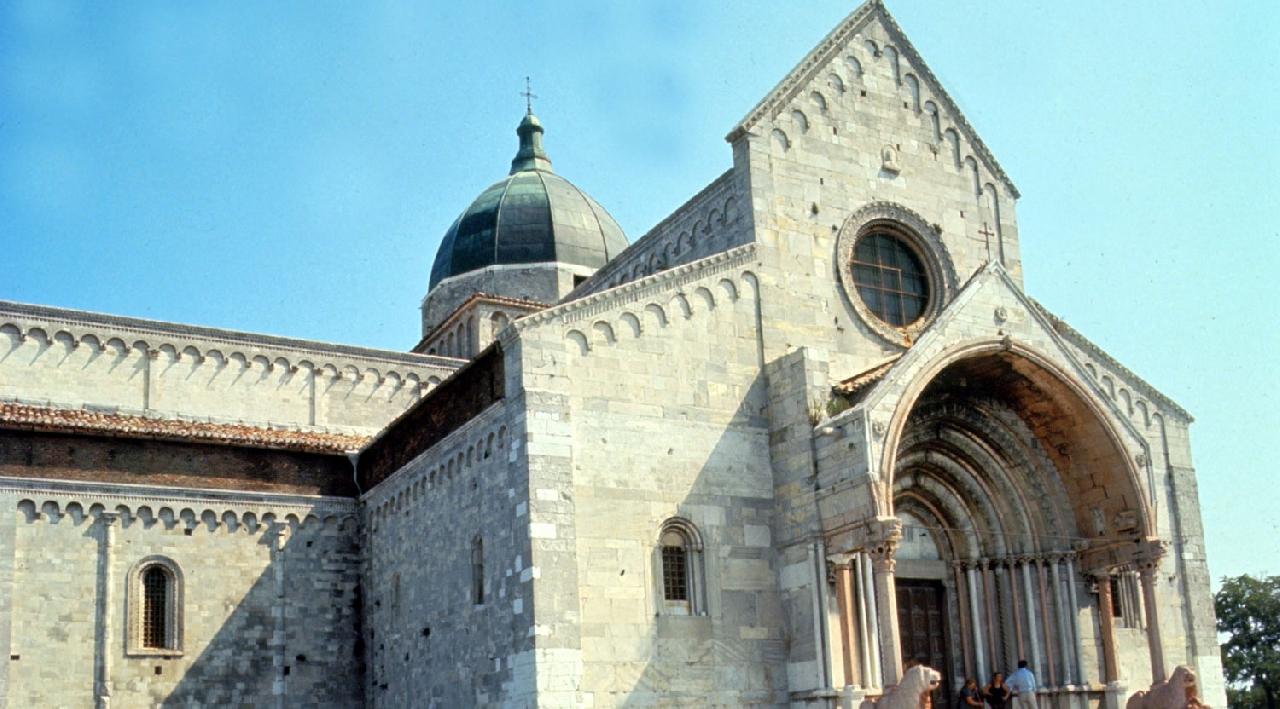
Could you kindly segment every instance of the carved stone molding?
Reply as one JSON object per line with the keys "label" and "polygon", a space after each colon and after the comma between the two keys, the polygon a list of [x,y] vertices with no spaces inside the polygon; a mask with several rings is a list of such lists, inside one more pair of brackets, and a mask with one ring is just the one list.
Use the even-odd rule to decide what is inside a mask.
{"label": "carved stone molding", "polygon": [[[891,344],[900,345],[906,340],[913,340],[923,332],[953,296],[957,287],[957,278],[954,264],[936,229],[917,213],[901,205],[885,201],[876,201],[865,205],[847,218],[837,237],[836,246],[836,259],[838,274],[845,299],[868,328]],[[866,230],[878,224],[894,227],[894,233],[905,239],[924,265],[929,282],[929,299],[922,318],[903,328],[893,327],[869,311],[857,292],[852,266],[855,247],[858,239]]]}

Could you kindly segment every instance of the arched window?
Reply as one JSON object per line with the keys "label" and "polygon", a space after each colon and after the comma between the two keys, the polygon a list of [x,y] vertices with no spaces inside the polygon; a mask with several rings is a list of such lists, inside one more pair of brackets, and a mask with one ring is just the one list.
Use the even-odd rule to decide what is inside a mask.
{"label": "arched window", "polygon": [[473,601],[475,605],[483,605],[485,601],[484,574],[483,547],[482,537],[478,536],[473,540],[472,553],[472,573]]}
{"label": "arched window", "polygon": [[671,615],[705,615],[706,609],[704,589],[705,585],[701,539],[695,527],[688,520],[674,518],[664,522],[659,535],[656,564],[660,581],[659,595],[661,599],[660,612]]}
{"label": "arched window", "polygon": [[150,557],[135,564],[128,574],[126,594],[129,614],[127,643],[130,655],[179,656],[183,651],[183,615],[182,611],[183,585],[181,571],[172,560],[161,557]]}

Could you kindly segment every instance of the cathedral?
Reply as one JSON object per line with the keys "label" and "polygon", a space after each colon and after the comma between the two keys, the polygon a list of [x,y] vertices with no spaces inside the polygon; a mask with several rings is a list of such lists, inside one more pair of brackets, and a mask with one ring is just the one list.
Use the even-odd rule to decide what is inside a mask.
{"label": "cathedral", "polygon": [[[728,132],[729,168],[645,234],[630,242],[608,211],[556,170],[532,110],[519,121],[510,172],[479,195],[444,232],[421,309],[422,340],[406,353],[0,301],[0,502],[10,519],[0,529],[0,707],[624,708],[663,707],[859,708],[884,696],[917,664],[938,671],[935,706],[951,706],[966,677],[985,682],[1025,660],[1038,681],[1040,709],[1119,709],[1134,694],[1177,675],[1210,707],[1226,707],[1186,412],[1030,297],[1024,289],[1014,184],[880,2],[869,0],[843,21]],[[553,143],[571,127],[547,125]]]}

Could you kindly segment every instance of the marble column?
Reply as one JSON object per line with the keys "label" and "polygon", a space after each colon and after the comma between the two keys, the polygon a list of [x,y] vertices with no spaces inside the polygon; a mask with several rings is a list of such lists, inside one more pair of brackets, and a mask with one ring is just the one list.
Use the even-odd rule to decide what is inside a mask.
{"label": "marble column", "polygon": [[881,666],[880,637],[875,589],[870,559],[865,553],[858,556],[861,573],[861,588],[860,603],[862,604],[864,649],[868,658],[868,667],[867,686],[871,688],[883,687]]}
{"label": "marble column", "polygon": [[998,605],[1002,643],[1001,667],[1007,669],[1016,667],[1016,663],[1020,658],[1021,646],[1016,642],[1017,630],[1016,616],[1012,601],[1010,577],[1010,568],[1007,559],[1003,559],[996,562],[994,570],[998,592]]}
{"label": "marble column", "polygon": [[[988,645],[988,654],[991,670],[999,666],[1000,653],[999,636],[1000,624],[994,603],[995,589],[992,576],[992,564],[988,559],[980,562],[984,606],[986,614],[986,625]],[[984,679],[990,675],[985,674],[979,679]]]}
{"label": "marble column", "polygon": [[1036,575],[1039,585],[1039,603],[1040,617],[1042,622],[1047,675],[1038,675],[1039,682],[1045,682],[1044,677],[1047,676],[1047,686],[1052,687],[1057,686],[1055,661],[1052,638],[1052,619],[1049,611],[1043,557],[1036,557],[1034,561]]}
{"label": "marble column", "polygon": [[841,647],[843,662],[843,686],[862,684],[860,669],[861,661],[858,644],[859,640],[857,630],[855,602],[853,596],[853,585],[850,565],[847,561],[835,567],[837,605],[840,619],[839,623]]}
{"label": "marble column", "polygon": [[880,638],[883,677],[886,684],[896,684],[902,677],[902,665],[896,594],[896,585],[894,573],[896,544],[896,540],[882,542],[868,552],[872,562]]}
{"label": "marble column", "polygon": [[1115,639],[1114,620],[1112,609],[1112,577],[1108,574],[1096,576],[1098,592],[1098,610],[1099,614],[1104,666],[1104,679],[1107,684],[1118,680],[1118,671]]}
{"label": "marble column", "polygon": [[953,562],[952,565],[955,581],[958,615],[964,672],[966,678],[975,677],[975,669],[972,656],[971,639],[969,628],[968,614],[966,613],[967,589],[965,582],[963,563]]}
{"label": "marble column", "polygon": [[971,563],[966,570],[968,585],[970,610],[973,623],[973,645],[975,660],[975,667],[978,677],[987,677],[987,671],[984,635],[984,628],[980,606],[980,585],[978,581],[976,563]]}
{"label": "marble column", "polygon": [[1024,638],[1022,611],[1020,607],[1019,581],[1018,574],[1018,563],[1016,559],[1009,562],[1008,566],[1011,595],[1011,600],[1017,655],[1016,660],[1021,660],[1027,658],[1027,650]]}
{"label": "marble column", "polygon": [[1067,571],[1068,593],[1070,624],[1074,642],[1075,664],[1077,671],[1074,681],[1079,686],[1085,686],[1087,681],[1084,663],[1083,642],[1079,624],[1079,609],[1077,591],[1077,579],[1073,556],[1066,557]]}
{"label": "marble column", "polygon": [[1162,641],[1161,637],[1157,611],[1158,601],[1156,585],[1159,569],[1159,560],[1155,559],[1138,565],[1141,581],[1147,628],[1148,641],[1151,661],[1153,685],[1166,680]]}
{"label": "marble column", "polygon": [[1020,560],[1022,567],[1023,585],[1030,651],[1030,663],[1037,677],[1045,677],[1044,666],[1042,662],[1040,634],[1036,618],[1036,597],[1032,580],[1034,568],[1031,558],[1025,557]]}
{"label": "marble column", "polygon": [[1058,626],[1059,640],[1059,649],[1062,659],[1062,678],[1061,685],[1070,685],[1075,674],[1071,649],[1071,631],[1067,611],[1066,597],[1062,585],[1062,576],[1060,567],[1063,562],[1062,556],[1054,556],[1050,561],[1050,565],[1054,594],[1055,618]]}

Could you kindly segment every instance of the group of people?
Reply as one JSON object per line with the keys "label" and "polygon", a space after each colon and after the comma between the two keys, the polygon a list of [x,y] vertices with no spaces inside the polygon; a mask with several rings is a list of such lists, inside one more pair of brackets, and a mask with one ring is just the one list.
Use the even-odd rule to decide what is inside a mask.
{"label": "group of people", "polygon": [[989,684],[984,687],[979,687],[975,679],[967,679],[959,695],[959,703],[957,709],[984,709],[984,704],[992,709],[1004,709],[1008,706],[1012,709],[1036,709],[1035,693],[1037,689],[1034,675],[1028,668],[1028,663],[1024,660],[1018,663],[1018,669],[1006,679],[1002,672],[995,672]]}

